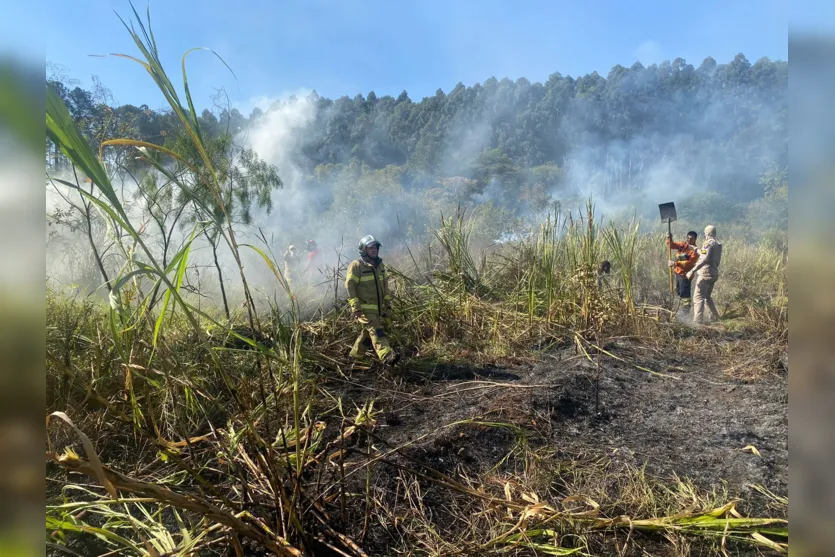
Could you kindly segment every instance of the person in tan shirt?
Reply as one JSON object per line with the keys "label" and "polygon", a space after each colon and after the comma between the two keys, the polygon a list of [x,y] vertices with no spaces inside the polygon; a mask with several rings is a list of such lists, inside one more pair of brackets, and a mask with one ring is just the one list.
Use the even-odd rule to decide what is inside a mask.
{"label": "person in tan shirt", "polygon": [[[709,224],[704,230],[705,240],[698,252],[699,257],[694,266],[686,275],[690,279],[696,278],[693,300],[694,308],[694,313],[693,317],[694,323],[701,324],[711,321],[718,321],[720,317],[712,298],[713,289],[719,277],[719,270],[722,254],[722,245],[716,238],[716,227]],[[709,320],[705,317],[705,307],[707,307],[711,315]]]}
{"label": "person in tan shirt", "polygon": [[300,260],[295,245],[289,245],[287,251],[283,254],[284,270],[284,277],[288,284],[295,287],[299,268],[299,262]]}

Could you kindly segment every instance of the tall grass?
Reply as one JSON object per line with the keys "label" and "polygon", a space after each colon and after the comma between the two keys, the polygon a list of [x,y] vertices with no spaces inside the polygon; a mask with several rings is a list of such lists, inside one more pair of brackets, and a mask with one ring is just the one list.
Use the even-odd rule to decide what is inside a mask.
{"label": "tall grass", "polygon": [[[420,266],[413,260],[415,269],[434,269],[429,275],[399,276],[398,302],[407,324],[398,334],[401,341],[421,346],[422,353],[449,353],[500,356],[520,355],[534,347],[545,347],[578,337],[589,340],[599,336],[627,335],[654,336],[667,330],[662,325],[674,316],[666,286],[668,257],[661,233],[642,232],[639,220],[603,223],[596,215],[591,200],[577,213],[553,211],[528,235],[510,243],[474,251],[469,238],[475,217],[459,212],[453,219],[443,218],[435,233],[436,243],[423,250],[424,261]],[[727,241],[721,276],[714,295],[721,310],[727,318],[744,316],[748,324],[777,331],[787,326],[787,294],[785,284],[785,255],[763,243],[748,247],[734,239]],[[597,270],[604,259],[611,262],[611,274],[600,276]]]}
{"label": "tall grass", "polygon": [[[219,175],[215,170],[199,126],[188,83],[186,63],[190,50],[182,58],[183,101],[162,65],[149,19],[145,25],[134,9],[138,27],[124,23],[142,58],[121,54],[144,68],[164,95],[190,143],[189,147],[200,155],[201,165],[195,166],[178,153],[153,144],[127,139],[104,141],[102,148],[117,145],[157,151],[189,169],[188,183],[183,175],[170,172],[167,166],[155,157],[142,157],[199,205],[206,196],[194,195],[194,189],[204,189],[215,202],[217,211],[206,209],[205,213],[217,215],[215,221],[197,223],[186,243],[166,266],[159,262],[120,201],[102,161],[102,152],[97,157],[77,128],[56,91],[47,88],[47,135],[70,161],[92,182],[101,197],[88,193],[76,183],[54,178],[86,198],[108,219],[116,239],[131,242],[123,268],[113,280],[109,316],[111,339],[119,354],[118,365],[124,377],[128,408],[108,402],[108,409],[131,424],[136,432],[158,448],[165,458],[176,462],[206,490],[205,495],[219,498],[228,508],[217,512],[226,517],[238,506],[211,486],[201,473],[174,449],[166,436],[174,434],[181,439],[192,461],[196,456],[189,432],[194,423],[218,410],[216,399],[204,396],[192,373],[178,362],[178,355],[166,350],[165,333],[177,317],[186,321],[195,341],[194,359],[207,365],[207,371],[220,379],[235,407],[235,415],[245,423],[241,434],[252,451],[253,473],[261,477],[276,511],[281,515],[276,534],[282,553],[291,554],[308,543],[301,515],[302,501],[299,478],[310,456],[299,443],[288,448],[287,435],[279,435],[280,443],[271,443],[276,424],[288,423],[291,436],[297,440],[309,425],[304,415],[299,369],[300,341],[297,320],[278,351],[256,342],[261,325],[242,265],[240,249],[230,215],[226,210]],[[209,226],[222,237],[234,258],[245,295],[248,335],[219,323],[183,298],[181,289],[193,239]],[[244,387],[230,375],[221,351],[211,344],[204,331],[206,322],[227,331],[230,335],[252,347],[259,404],[263,414],[259,416]],[[290,290],[274,262],[263,250],[248,246],[257,251],[285,289]],[[52,455],[54,461],[70,467],[79,461],[77,455]],[[160,289],[165,293],[158,308],[152,307],[153,293]],[[143,290],[140,278],[151,281],[150,294]],[[150,336],[150,344],[144,344],[143,330]],[[161,377],[152,375],[157,365],[162,371]],[[233,466],[229,472],[235,475],[242,473]],[[264,523],[259,527],[271,531]]]}
{"label": "tall grass", "polygon": [[[142,537],[173,553],[213,542],[226,531],[231,545],[237,535],[289,554],[302,546],[291,510],[305,532],[318,528],[311,500],[327,499],[351,517],[350,501],[362,496],[366,510],[364,520],[387,517],[384,503],[374,501],[370,464],[363,470],[365,493],[348,493],[344,458],[350,438],[364,435],[368,445],[374,433],[373,403],[358,409],[355,417],[341,411],[341,400],[334,400],[345,420],[337,439],[326,442],[312,406],[329,397],[306,379],[319,365],[339,374],[339,350],[352,340],[339,306],[320,323],[300,323],[276,308],[267,320],[272,346],[260,345],[255,339],[198,315],[202,323],[224,331],[229,341],[240,340],[278,368],[277,389],[260,398],[253,351],[187,340],[197,336],[184,312],[170,312],[158,341],[154,365],[109,368],[112,361],[122,366],[117,351],[107,356],[109,338],[95,334],[103,309],[53,294],[50,304],[51,346],[60,348],[50,366],[75,381],[75,393],[94,398],[114,418],[137,429],[170,462],[183,463],[176,483],[161,477],[156,484],[114,474],[112,483],[131,494],[154,517],[135,524],[124,516],[141,511],[140,507],[97,513],[93,522],[73,516],[75,500],[49,507],[49,527],[68,539],[80,533],[94,535],[104,523],[114,529],[106,544],[140,550]],[[478,270],[479,290],[467,290],[454,274],[441,272],[427,278],[395,273],[396,306],[403,318],[394,338],[420,347],[421,356],[437,360],[529,356],[532,349],[575,338],[592,355],[601,335],[634,334],[640,324],[668,328],[656,318],[641,313],[642,297],[625,293],[638,268],[654,264],[660,250],[655,237],[638,235],[635,223],[600,226],[583,211],[578,219],[556,214],[544,221],[533,236],[491,252],[470,255],[486,262]],[[507,548],[582,554],[598,531],[628,531],[630,522],[568,514],[554,506],[513,500],[512,512],[530,513],[521,531],[503,520],[474,519],[470,538],[485,540],[473,552],[500,553]],[[782,521],[737,521],[723,503],[679,516],[674,504],[640,506],[648,501],[634,500],[633,529],[665,533],[684,543],[693,536],[726,539],[782,548]],[[757,268],[757,283],[765,299],[773,301],[779,292],[784,263],[765,247],[727,257],[725,278],[732,286],[738,273]],[[434,528],[428,509],[406,511],[415,538],[431,548],[449,550],[465,545],[465,540],[437,537],[430,543],[423,528]],[[160,516],[171,516],[172,509],[184,509],[185,533],[168,537],[156,527]],[[245,414],[220,402],[233,400],[211,354],[232,378],[239,395],[253,402]],[[611,258],[618,285],[600,288],[592,271],[601,257]],[[336,493],[311,489],[311,478],[326,473],[329,462],[344,474],[334,482]],[[149,315],[131,345],[134,354],[148,356],[141,343],[153,338],[154,315]],[[233,492],[214,493],[212,482],[203,475],[220,468],[233,484]],[[96,472],[71,452],[53,458],[71,471]],[[459,245],[467,222],[446,224],[447,246]],[[277,495],[285,506],[267,505],[271,513],[251,513],[245,502],[255,500],[263,507]],[[257,426],[260,437],[250,435],[249,424],[260,424],[279,414],[269,437]],[[182,485],[200,486],[206,494],[200,498],[179,499]],[[210,537],[197,538],[202,529],[189,524],[195,514],[212,524]],[[136,395],[128,401],[119,388],[131,370]],[[116,509],[107,498],[93,499],[90,507]],[[93,382],[86,384],[80,370],[93,364]],[[443,486],[473,495],[459,485],[444,480]],[[419,484],[412,482],[412,500],[418,505]],[[664,294],[666,277],[660,272],[657,290]],[[599,321],[592,320],[594,307],[606,312]],[[128,411],[138,404],[143,414],[132,418]],[[191,429],[202,426],[210,433],[196,436]],[[270,479],[270,464],[275,467],[278,485]],[[754,299],[740,307],[761,307]],[[367,445],[368,459],[379,459]],[[451,257],[442,246],[442,259]],[[226,410],[221,420],[213,414]],[[469,489],[481,494],[481,485]]]}
{"label": "tall grass", "polygon": [[743,241],[733,239],[724,243],[721,282],[717,283],[725,288],[719,294],[720,307],[726,318],[742,318],[748,323],[786,342],[788,337],[788,255],[764,242],[752,245]]}

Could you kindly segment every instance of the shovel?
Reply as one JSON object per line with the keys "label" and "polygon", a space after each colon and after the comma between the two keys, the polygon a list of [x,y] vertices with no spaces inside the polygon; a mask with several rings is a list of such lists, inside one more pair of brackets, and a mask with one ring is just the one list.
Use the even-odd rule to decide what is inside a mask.
{"label": "shovel", "polygon": [[[677,220],[677,216],[675,206],[673,202],[659,204],[659,209],[662,223],[666,222],[668,225],[668,232],[672,237],[671,230],[671,223]],[[673,282],[673,268],[669,266],[669,286],[671,295],[674,291]],[[670,247],[669,255],[669,259],[672,260],[672,247]]]}

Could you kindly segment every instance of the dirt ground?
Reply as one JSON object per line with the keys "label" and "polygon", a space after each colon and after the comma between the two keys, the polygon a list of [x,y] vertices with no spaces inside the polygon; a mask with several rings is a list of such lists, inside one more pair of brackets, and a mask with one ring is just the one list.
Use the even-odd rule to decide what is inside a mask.
{"label": "dirt ground", "polygon": [[[376,433],[390,447],[406,445],[399,453],[450,476],[462,471],[476,475],[499,465],[518,439],[511,429],[460,424],[449,428],[444,425],[470,419],[518,424],[524,430],[530,446],[556,449],[557,454],[604,458],[645,468],[648,476],[670,482],[677,474],[705,490],[726,488],[730,497],[743,499],[738,509],[748,516],[776,516],[767,499],[749,486],[758,483],[780,496],[788,496],[788,432],[787,357],[775,360],[773,368],[748,377],[711,350],[704,350],[705,342],[723,343],[743,356],[746,341],[718,331],[713,338],[702,338],[689,349],[668,350],[624,339],[606,342],[605,349],[620,360],[602,355],[599,365],[568,347],[547,353],[536,363],[505,366],[435,366],[406,361],[397,371],[372,369],[326,379],[324,387],[347,402],[347,412],[373,399],[378,415]],[[384,553],[389,534],[381,533],[368,551]],[[441,496],[434,504],[445,506]]]}
{"label": "dirt ground", "polygon": [[[572,461],[603,462],[612,470],[645,468],[647,478],[674,486],[676,476],[688,479],[703,491],[727,489],[728,499],[740,498],[739,511],[745,516],[786,518],[784,509],[750,486],[760,484],[778,496],[788,497],[788,354],[762,358],[755,339],[720,331],[704,331],[680,336],[672,348],[650,340],[611,339],[603,344],[607,353],[594,362],[568,345],[526,361],[499,365],[446,365],[406,358],[395,370],[377,368],[319,375],[317,382],[331,397],[318,397],[322,406],[312,409],[314,419],[325,422],[325,444],[338,436],[342,421],[333,404],[339,398],[346,417],[373,400],[376,417],[373,438],[353,436],[344,469],[357,471],[347,480],[343,515],[333,489],[326,504],[328,521],[371,555],[390,555],[413,548],[415,537],[433,534],[439,539],[456,538],[475,545],[464,552],[475,555],[485,533],[463,519],[478,511],[480,502],[432,482],[418,482],[422,516],[416,517],[404,503],[405,473],[436,471],[462,483],[472,479],[478,487],[501,497],[502,484],[491,485],[490,478],[526,475],[530,463],[518,448],[522,438],[529,452],[549,455],[543,467]],[[688,554],[660,537],[634,535],[632,555],[671,555]],[[568,493],[550,468],[532,490],[555,504]],[[123,443],[106,444],[100,453],[105,462],[129,462],[118,447],[131,445],[128,433]],[[324,463],[325,477],[306,476],[306,482],[317,487],[337,484],[338,467]],[[617,554],[616,537],[611,535],[592,549],[593,554]],[[635,511],[615,505],[602,510],[608,518]],[[622,487],[615,478],[607,488],[615,501]],[[247,547],[247,554],[263,555],[263,548]],[[367,469],[368,452],[376,463]],[[433,552],[419,547],[416,554]],[[324,548],[316,555],[332,555]],[[409,516],[414,527],[407,531]]]}

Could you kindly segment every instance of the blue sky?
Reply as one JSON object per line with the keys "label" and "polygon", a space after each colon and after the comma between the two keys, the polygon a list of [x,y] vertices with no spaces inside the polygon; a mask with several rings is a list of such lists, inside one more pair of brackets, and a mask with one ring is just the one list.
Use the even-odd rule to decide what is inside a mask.
{"label": "blue sky", "polygon": [[[237,82],[211,54],[198,52],[189,57],[189,78],[198,106],[208,106],[214,89],[224,87],[235,104],[247,113],[255,105],[269,103],[272,99],[314,89],[326,97],[361,94],[396,95],[405,89],[414,101],[441,89],[448,91],[460,81],[469,86],[493,76],[544,81],[554,72],[575,76],[597,71],[605,76],[614,64],[630,65],[637,60],[647,64],[680,57],[697,66],[707,55],[725,63],[741,51],[753,62],[762,56],[788,60],[788,0],[672,2],[668,1],[458,1],[297,0],[249,1],[234,9],[235,2],[212,0],[192,1],[151,2],[152,25],[169,74],[180,78],[180,57],[190,47],[203,46],[217,51],[235,71]],[[127,0],[48,1],[39,23],[47,61],[63,66],[66,74],[88,87],[93,74],[111,89],[117,102],[161,107],[165,102],[141,66],[121,58],[88,56],[94,54],[138,52],[113,11],[134,18]],[[135,3],[143,18],[147,3]],[[828,1],[821,8],[835,13]]]}

